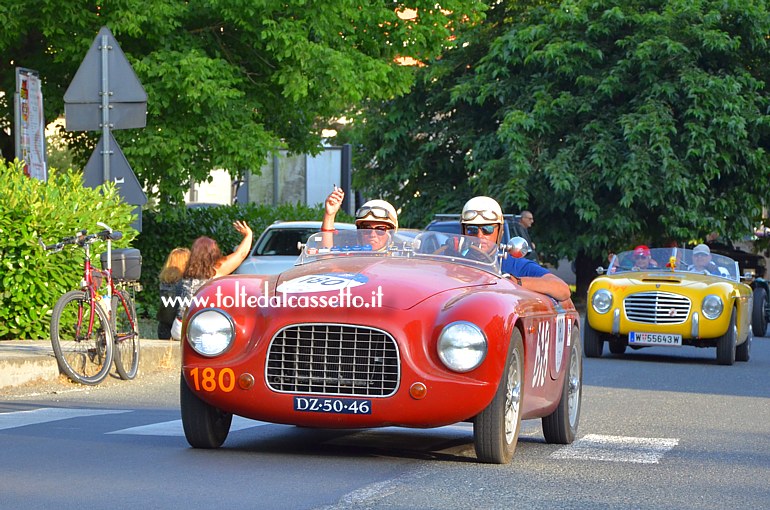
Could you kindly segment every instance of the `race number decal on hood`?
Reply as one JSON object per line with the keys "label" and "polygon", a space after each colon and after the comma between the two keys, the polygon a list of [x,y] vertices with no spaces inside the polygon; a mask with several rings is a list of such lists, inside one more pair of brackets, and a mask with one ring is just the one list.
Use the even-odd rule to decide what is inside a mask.
{"label": "race number decal on hood", "polygon": [[280,293],[310,293],[332,291],[338,291],[347,288],[351,288],[363,285],[368,282],[368,278],[362,274],[354,273],[327,273],[323,274],[314,274],[306,275],[281,283],[275,290]]}

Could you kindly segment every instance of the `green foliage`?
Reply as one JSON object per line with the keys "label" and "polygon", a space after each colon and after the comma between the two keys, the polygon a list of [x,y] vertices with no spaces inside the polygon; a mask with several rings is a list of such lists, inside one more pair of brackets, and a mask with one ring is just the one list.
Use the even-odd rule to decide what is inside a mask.
{"label": "green foliage", "polygon": [[[123,239],[115,243],[116,247],[127,246],[137,233],[128,226],[136,218],[132,214],[133,207],[122,203],[113,185],[95,189],[83,187],[81,176],[75,172],[50,169],[49,181],[44,182],[25,176],[19,161],[9,164],[0,159],[0,275],[0,339],[29,339],[48,338],[51,312],[58,298],[66,292],[77,288],[83,275],[83,251],[71,245],[59,252],[47,254],[38,243],[39,239],[49,245],[86,228],[90,233],[101,230],[96,223],[101,221],[124,233]],[[100,253],[106,250],[104,243],[95,243],[92,247],[92,262],[98,266]]]}
{"label": "green foliage", "polygon": [[358,147],[356,184],[373,195],[389,197],[402,207],[405,222],[423,225],[433,212],[456,211],[473,193],[495,196],[508,212],[531,209],[537,218],[532,237],[554,258],[582,253],[598,257],[606,248],[623,249],[640,242],[656,243],[702,239],[712,230],[736,239],[754,230],[770,192],[770,162],[768,158],[768,77],[770,14],[765,1],[709,0],[574,0],[557,3],[492,3],[485,22],[459,34],[459,44],[420,72],[413,93],[389,102],[373,101],[349,138]]}
{"label": "green foliage", "polygon": [[[235,220],[245,220],[253,230],[255,242],[266,227],[277,220],[288,221],[321,221],[323,217],[323,206],[311,207],[299,204],[284,204],[276,206],[249,204],[237,205],[199,208],[175,208],[158,212],[144,211],[143,216],[143,225],[142,232],[134,243],[134,247],[139,248],[142,254],[142,279],[143,291],[137,295],[137,304],[138,314],[150,318],[155,318],[159,304],[159,284],[158,275],[169,253],[176,247],[190,247],[195,239],[201,236],[207,236],[217,241],[223,254],[231,253],[243,237],[232,227]],[[341,222],[352,222],[353,218],[340,211],[336,219]]]}
{"label": "green foliage", "polygon": [[[139,130],[120,130],[113,133],[145,190],[162,205],[180,203],[190,180],[205,181],[213,168],[224,168],[234,176],[260,169],[269,152],[284,147],[294,153],[318,153],[323,130],[363,99],[386,99],[406,93],[414,80],[414,68],[397,65],[396,57],[409,56],[423,61],[439,54],[458,25],[478,20],[484,5],[480,0],[445,0],[438,9],[433,1],[418,0],[405,3],[386,0],[308,2],[304,0],[273,2],[246,0],[212,0],[200,2],[125,0],[118,2],[84,2],[77,0],[39,0],[0,7],[0,54],[4,56],[0,64],[0,129],[0,150],[7,158],[13,151],[12,93],[15,88],[15,65],[39,70],[42,79],[46,121],[52,121],[63,113],[63,96],[101,26],[109,26],[148,94],[147,128]],[[76,165],[83,167],[98,140],[99,132],[69,133],[62,131],[61,136],[69,142]],[[417,9],[417,20],[402,20],[397,13],[407,7]]]}

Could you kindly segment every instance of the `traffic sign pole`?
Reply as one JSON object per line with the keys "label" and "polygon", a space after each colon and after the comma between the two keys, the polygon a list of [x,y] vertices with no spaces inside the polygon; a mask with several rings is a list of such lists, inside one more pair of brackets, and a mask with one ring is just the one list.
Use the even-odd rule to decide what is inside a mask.
{"label": "traffic sign pole", "polygon": [[101,37],[101,58],[102,56],[101,81],[102,85],[101,90],[102,126],[102,134],[104,142],[103,161],[103,182],[110,182],[111,178],[110,171],[110,161],[111,149],[110,142],[109,107],[109,51],[108,36],[104,33]]}

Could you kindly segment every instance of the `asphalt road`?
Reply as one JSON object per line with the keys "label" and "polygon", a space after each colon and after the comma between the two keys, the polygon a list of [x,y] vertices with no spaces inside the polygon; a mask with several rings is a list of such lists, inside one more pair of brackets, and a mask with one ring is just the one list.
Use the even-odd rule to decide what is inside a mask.
{"label": "asphalt road", "polygon": [[134,382],[110,381],[93,389],[51,384],[6,390],[0,403],[0,508],[110,508],[409,509],[586,508],[681,509],[769,508],[770,499],[770,338],[754,340],[751,361],[730,366],[716,365],[713,349],[643,350],[617,357],[584,360],[584,395],[578,442],[568,446],[545,444],[539,421],[526,421],[513,462],[506,466],[476,464],[473,452],[472,430],[468,424],[425,430],[392,428],[369,431],[326,431],[238,420],[221,450],[191,450],[183,437],[178,408],[178,374],[171,370],[146,375]]}

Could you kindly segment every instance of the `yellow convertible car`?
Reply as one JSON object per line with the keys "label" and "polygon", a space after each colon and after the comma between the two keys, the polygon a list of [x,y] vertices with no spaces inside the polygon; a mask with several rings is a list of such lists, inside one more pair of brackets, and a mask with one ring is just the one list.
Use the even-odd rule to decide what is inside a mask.
{"label": "yellow convertible car", "polygon": [[737,262],[726,256],[709,253],[704,244],[691,249],[638,247],[634,250],[620,253],[611,259],[608,269],[598,268],[599,275],[589,286],[584,337],[584,351],[587,357],[601,357],[605,340],[612,354],[623,354],[628,347],[635,349],[653,346],[677,347],[688,346],[716,348],[716,361],[722,365],[731,365],[736,361],[748,361],[753,336],[751,323],[754,301],[751,287],[741,281]]}

